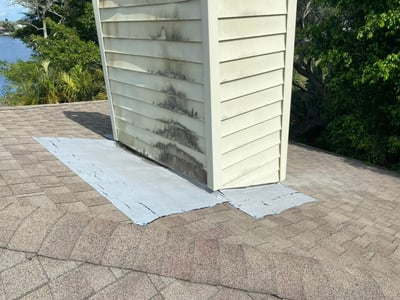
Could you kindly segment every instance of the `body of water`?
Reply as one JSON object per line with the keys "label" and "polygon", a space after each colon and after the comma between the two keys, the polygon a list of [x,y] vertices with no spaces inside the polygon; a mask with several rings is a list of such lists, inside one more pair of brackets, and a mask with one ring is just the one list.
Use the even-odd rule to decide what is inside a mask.
{"label": "body of water", "polygon": [[[4,61],[13,62],[17,61],[18,59],[23,60],[29,60],[32,53],[31,49],[26,46],[21,40],[13,38],[9,36],[0,36],[0,60]],[[0,75],[0,97],[3,93],[3,89],[7,86],[7,82],[4,77]]]}

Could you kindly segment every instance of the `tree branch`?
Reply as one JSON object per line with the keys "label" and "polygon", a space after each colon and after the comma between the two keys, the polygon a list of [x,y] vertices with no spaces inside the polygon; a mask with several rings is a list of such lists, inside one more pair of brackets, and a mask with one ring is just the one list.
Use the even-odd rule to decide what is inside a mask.
{"label": "tree branch", "polygon": [[309,91],[296,82],[294,81],[292,82],[293,86],[294,86],[300,89],[304,92],[309,94],[313,94],[313,93]]}

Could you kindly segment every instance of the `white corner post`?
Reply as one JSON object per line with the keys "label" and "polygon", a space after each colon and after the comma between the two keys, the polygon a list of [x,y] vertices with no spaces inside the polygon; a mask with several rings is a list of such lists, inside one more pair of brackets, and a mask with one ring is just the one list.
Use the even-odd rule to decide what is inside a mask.
{"label": "white corner post", "polygon": [[218,17],[217,2],[214,0],[202,0],[202,15],[204,60],[203,65],[205,82],[204,82],[206,118],[206,122],[207,172],[207,184],[213,191],[221,188],[222,183],[221,174],[222,174],[220,165],[221,161],[220,144],[220,129],[221,125],[220,116],[220,105],[219,88],[220,82],[219,77],[219,56]]}
{"label": "white corner post", "polygon": [[290,117],[291,102],[292,86],[293,70],[294,54],[294,47],[296,24],[296,18],[297,0],[287,0],[287,23],[286,40],[285,63],[283,100],[282,120],[281,143],[280,173],[280,181],[285,180],[287,171],[288,141],[289,137]]}
{"label": "white corner post", "polygon": [[113,135],[113,140],[118,141],[117,131],[115,124],[115,115],[113,106],[112,95],[110,86],[110,82],[108,74],[104,44],[102,28],[101,23],[100,13],[99,0],[92,0],[94,11],[96,27],[98,36],[98,40],[99,44],[101,60],[102,60],[103,72],[105,83],[107,96],[110,109],[112,127]]}

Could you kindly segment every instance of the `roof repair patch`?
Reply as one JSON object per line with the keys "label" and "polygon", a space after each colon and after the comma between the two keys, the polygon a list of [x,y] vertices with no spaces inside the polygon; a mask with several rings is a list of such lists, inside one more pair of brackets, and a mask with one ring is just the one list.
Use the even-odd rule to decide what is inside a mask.
{"label": "roof repair patch", "polygon": [[285,209],[316,200],[281,185],[270,185],[240,189],[224,190],[219,193],[212,193],[195,185],[189,181],[165,168],[120,147],[114,141],[102,139],[56,138],[45,138],[35,138],[38,142],[80,177],[106,198],[115,206],[137,224],[145,225],[160,217],[216,205],[216,204],[229,201],[232,205],[257,218],[270,214],[276,214]]}
{"label": "roof repair patch", "polygon": [[281,184],[269,184],[271,185],[254,186],[254,187],[234,189],[224,190],[221,191],[224,197],[229,201],[231,205],[247,213],[255,218],[260,218],[266,215],[278,214],[285,210],[310,202],[317,201],[316,199],[296,191]]}

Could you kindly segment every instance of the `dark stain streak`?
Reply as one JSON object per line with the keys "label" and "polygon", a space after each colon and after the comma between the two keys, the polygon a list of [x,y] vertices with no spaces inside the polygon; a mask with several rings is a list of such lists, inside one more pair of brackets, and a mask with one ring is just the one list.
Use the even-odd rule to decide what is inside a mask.
{"label": "dark stain streak", "polygon": [[148,69],[147,72],[151,74],[154,74],[166,77],[182,80],[189,82],[195,82],[195,80],[191,78],[184,74],[182,70],[184,69],[185,64],[182,62],[167,59],[163,59],[163,66],[158,70],[154,70]]}
{"label": "dark stain streak", "polygon": [[203,167],[203,165],[199,162],[196,159],[180,149],[175,145],[171,143],[167,144],[162,143],[158,143],[154,146],[161,150],[161,152],[158,158],[158,161],[181,173],[202,183],[206,184],[207,178],[207,174]]}
{"label": "dark stain streak", "polygon": [[176,90],[172,85],[167,88],[161,91],[169,95],[165,98],[164,102],[158,104],[158,106],[167,109],[171,111],[180,113],[188,116],[194,118],[198,118],[198,112],[196,112],[192,109],[188,109],[187,99],[186,95],[184,93],[176,91]]}
{"label": "dark stain streak", "polygon": [[177,142],[201,153],[203,153],[198,144],[198,136],[192,131],[181,124],[173,120],[166,121],[164,120],[159,120],[165,124],[163,129],[156,130],[153,132],[166,138]]}
{"label": "dark stain streak", "polygon": [[171,85],[168,86],[168,87],[162,90],[162,92],[170,94],[183,99],[187,99],[186,94],[183,93],[178,91]]}
{"label": "dark stain streak", "polygon": [[178,6],[175,6],[173,16],[174,19],[178,19],[180,14],[179,15],[179,10]]}
{"label": "dark stain streak", "polygon": [[152,35],[151,37],[153,40],[172,41],[182,41],[189,40],[188,38],[184,38],[180,32],[174,27],[170,30],[166,29],[163,25],[160,30],[156,35]]}
{"label": "dark stain streak", "polygon": [[193,108],[191,109],[186,108],[186,102],[182,101],[183,100],[173,96],[169,96],[165,98],[164,102],[158,104],[159,107],[170,110],[171,111],[183,114],[193,118],[198,118],[198,113],[193,110]]}
{"label": "dark stain streak", "polygon": [[176,30],[173,30],[172,33],[167,35],[167,40],[176,41],[181,41],[190,40],[187,38],[183,37],[181,33]]}
{"label": "dark stain streak", "polygon": [[183,74],[177,71],[173,71],[172,68],[167,67],[163,70],[160,70],[156,71],[148,69],[147,72],[151,74],[158,75],[171,78],[183,80],[190,82],[194,82],[195,81],[187,77]]}

